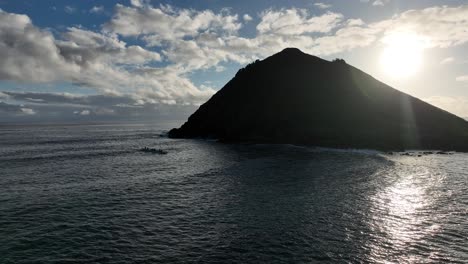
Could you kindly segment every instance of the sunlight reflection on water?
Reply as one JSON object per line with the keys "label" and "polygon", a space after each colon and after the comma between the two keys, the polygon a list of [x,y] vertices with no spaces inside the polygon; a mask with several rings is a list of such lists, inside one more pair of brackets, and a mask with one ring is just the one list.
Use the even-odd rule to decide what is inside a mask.
{"label": "sunlight reflection on water", "polygon": [[[428,245],[426,238],[435,236],[439,232],[441,227],[439,223],[440,215],[433,214],[436,210],[436,201],[439,195],[432,189],[440,189],[446,174],[439,172],[437,168],[433,168],[425,166],[421,166],[413,159],[400,159],[390,171],[385,171],[386,174],[394,177],[394,181],[390,184],[378,192],[375,196],[371,198],[373,205],[373,224],[379,232],[385,234],[374,244],[369,244],[372,259],[389,263],[414,262],[434,262],[441,257],[446,258],[449,256],[441,256]],[[423,248],[428,251],[426,256],[414,255],[414,248]],[[389,248],[394,248],[393,253],[389,260]]]}
{"label": "sunlight reflection on water", "polygon": [[[104,126],[48,127],[36,127],[0,129],[0,256],[0,263],[63,263],[72,260],[82,263],[112,262],[127,263],[143,262],[148,263],[317,263],[465,263],[468,259],[468,166],[466,153],[447,156],[431,155],[421,157],[391,156],[365,151],[341,151],[282,145],[233,145],[197,140],[173,140],[159,136],[161,129],[144,126]],[[154,155],[138,151],[143,145],[167,150],[168,155]]]}

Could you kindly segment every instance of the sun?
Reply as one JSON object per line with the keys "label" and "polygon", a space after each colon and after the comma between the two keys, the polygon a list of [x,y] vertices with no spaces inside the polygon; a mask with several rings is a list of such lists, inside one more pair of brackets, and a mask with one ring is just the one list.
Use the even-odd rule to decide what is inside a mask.
{"label": "sun", "polygon": [[389,75],[396,78],[407,77],[413,75],[419,71],[422,65],[423,58],[423,54],[426,44],[424,38],[413,33],[403,32],[399,32],[397,33],[389,34],[383,38],[383,42],[386,46],[381,56],[380,61],[383,70]]}

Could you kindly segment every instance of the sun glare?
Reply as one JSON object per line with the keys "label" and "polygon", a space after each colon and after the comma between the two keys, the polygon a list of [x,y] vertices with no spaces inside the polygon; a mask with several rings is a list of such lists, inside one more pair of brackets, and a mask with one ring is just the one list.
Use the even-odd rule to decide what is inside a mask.
{"label": "sun glare", "polygon": [[418,72],[421,67],[423,58],[423,51],[426,45],[425,39],[415,34],[398,32],[400,33],[388,34],[383,40],[383,42],[386,46],[381,56],[380,62],[383,69],[387,74],[393,77],[407,77],[413,75]]}

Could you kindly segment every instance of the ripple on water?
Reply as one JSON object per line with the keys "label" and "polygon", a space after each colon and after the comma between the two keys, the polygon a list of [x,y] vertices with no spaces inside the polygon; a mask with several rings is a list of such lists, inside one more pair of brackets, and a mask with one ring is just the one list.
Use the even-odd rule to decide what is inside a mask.
{"label": "ripple on water", "polygon": [[[159,137],[161,127],[136,126],[92,126],[9,128],[0,130],[0,263],[56,262],[169,263],[193,262],[208,263],[233,262],[241,263],[276,262],[357,262],[434,263],[447,262],[462,263],[468,261],[468,177],[465,153],[447,156],[431,155],[420,157],[387,156],[371,151],[340,151],[289,146],[259,145],[231,145],[192,140],[172,140]],[[142,146],[156,147],[168,150],[168,155],[153,155],[136,151]]]}

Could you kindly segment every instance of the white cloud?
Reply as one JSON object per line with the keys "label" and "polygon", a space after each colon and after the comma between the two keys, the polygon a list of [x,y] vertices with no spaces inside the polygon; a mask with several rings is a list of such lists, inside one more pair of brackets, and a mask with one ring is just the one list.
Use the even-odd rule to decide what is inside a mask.
{"label": "white cloud", "polygon": [[348,19],[346,22],[348,26],[361,26],[365,24],[363,20],[361,19]]}
{"label": "white cloud", "polygon": [[10,98],[8,97],[10,96],[2,92],[0,92],[0,99],[4,99],[3,100]]}
{"label": "white cloud", "polygon": [[[148,119],[152,120],[164,118],[175,119],[184,119],[195,110],[196,106],[178,104],[174,99],[171,104],[161,104],[157,101],[151,103],[143,101],[135,94],[117,95],[110,94],[94,95],[74,95],[66,93],[9,92],[5,91],[4,94],[17,104],[9,104],[0,102],[0,121],[14,121],[20,118],[32,118],[41,119],[46,118],[65,121],[76,120],[94,120],[98,119],[107,120],[111,118],[123,120],[136,119]],[[202,89],[209,89],[206,86]]]}
{"label": "white cloud", "polygon": [[[215,14],[209,10],[201,11],[178,9],[168,6],[153,7],[148,4],[142,5],[137,4],[132,7],[117,6],[117,11],[112,20],[104,26],[107,31],[123,35],[132,35],[139,36],[151,46],[159,46],[167,59],[174,64],[181,74],[201,69],[216,68],[219,63],[223,62],[232,61],[244,64],[256,59],[267,56],[287,47],[294,46],[314,55],[329,55],[371,45],[376,41],[396,30],[409,30],[413,28],[426,27],[425,23],[432,23],[431,28],[449,27],[463,33],[464,28],[456,27],[461,23],[465,23],[461,15],[459,19],[453,19],[452,14],[462,11],[444,6],[421,10],[411,10],[395,16],[390,19],[368,24],[360,19],[349,19],[345,21],[342,14],[329,12],[316,16],[310,15],[307,10],[294,8],[275,10],[269,9],[260,13],[260,21],[257,27],[257,35],[251,38],[242,37],[237,35],[237,31],[224,30],[216,23],[199,21],[219,21],[213,18],[235,17],[234,21],[239,24],[231,28],[240,28],[240,22],[237,22],[237,16],[226,13]],[[421,34],[421,38],[429,40],[428,47],[436,47],[435,41],[433,37]],[[437,36],[455,41],[458,35],[446,34],[439,32]],[[188,21],[195,25],[188,33],[182,25],[186,25],[180,21]],[[427,15],[432,12],[437,13],[437,20]],[[161,25],[159,29],[154,28],[156,24]],[[444,18],[445,13],[450,17]],[[454,22],[447,23],[447,19]]]}
{"label": "white cloud", "polygon": [[243,20],[246,22],[252,21],[254,19],[248,14],[244,14],[243,16]]}
{"label": "white cloud", "polygon": [[35,27],[27,16],[12,14],[0,11],[0,55],[2,59],[0,63],[0,79],[27,82],[43,82],[66,81],[81,85],[95,88],[107,93],[126,93],[130,92],[141,95],[143,100],[164,102],[175,101],[179,103],[199,103],[214,93],[214,90],[201,91],[194,86],[185,74],[183,69],[175,67],[168,67],[161,69],[148,67],[146,63],[161,61],[160,54],[135,45],[129,46],[114,34],[108,35],[77,28],[69,28],[61,35],[61,39],[57,39],[50,33]]}
{"label": "white cloud", "polygon": [[116,7],[116,11],[112,19],[103,26],[106,31],[116,33],[125,36],[136,36],[145,35],[145,39],[149,45],[156,46],[160,45],[163,41],[174,41],[186,37],[194,37],[203,32],[210,32],[217,31],[227,35],[236,33],[241,28],[241,24],[238,20],[238,15],[231,15],[226,9],[216,15],[212,10],[197,11],[190,9],[178,9],[171,6],[161,6],[157,8],[147,5],[142,6],[138,4],[129,7],[118,4]]}
{"label": "white cloud", "polygon": [[268,10],[261,13],[261,22],[257,25],[257,29],[260,34],[298,35],[309,33],[326,33],[337,27],[339,23],[343,20],[343,15],[336,13],[328,12],[320,16],[310,16],[307,10],[293,8],[291,9],[282,9],[278,11]]}
{"label": "white cloud", "polygon": [[372,5],[375,6],[383,6],[390,2],[390,0],[377,0],[373,2]]}
{"label": "white cloud", "polygon": [[[234,62],[245,64],[259,58],[263,58],[288,47],[294,46],[314,55],[329,55],[371,45],[396,31],[417,32],[427,43],[427,48],[444,48],[468,42],[468,5],[456,7],[439,6],[418,10],[409,10],[388,19],[369,24],[358,18],[346,19],[342,14],[331,12],[315,15],[304,9],[295,8],[263,11],[259,15],[260,21],[256,26],[257,31],[254,37],[239,36],[238,32],[244,22],[253,20],[247,13],[242,16],[223,10],[217,13],[210,10],[179,9],[168,5],[154,7],[147,1],[133,0],[130,6],[116,5],[112,19],[103,25],[103,31],[96,32],[77,27],[71,27],[56,35],[34,26],[28,16],[0,12],[0,79],[27,82],[44,82],[65,81],[97,89],[102,93],[119,95],[131,94],[142,103],[187,104],[201,104],[214,93],[214,89],[207,87],[196,87],[190,80],[190,73],[199,70],[210,69],[222,72],[224,62]],[[122,38],[130,36],[143,40],[147,46],[128,45]]]}
{"label": "white cloud", "polygon": [[314,3],[314,7],[315,6],[321,9],[327,9],[331,7],[331,6],[332,5],[323,3],[319,2],[316,2],[318,3]]}
{"label": "white cloud", "polygon": [[72,14],[76,12],[76,8],[71,6],[68,6],[68,5],[64,7],[64,11],[69,14]]}
{"label": "white cloud", "polygon": [[32,102],[43,102],[43,99],[29,98],[25,98],[25,100]]}
{"label": "white cloud", "polygon": [[84,110],[83,110],[79,112],[77,112],[77,114],[87,116],[85,115],[90,115],[91,114],[90,110],[86,110],[88,109]]}
{"label": "white cloud", "polygon": [[225,67],[221,65],[217,65],[215,68],[215,71],[218,72],[222,72],[226,70],[226,68]]}
{"label": "white cloud", "polygon": [[37,113],[32,109],[24,106],[25,105],[20,105],[10,104],[0,101],[0,111],[1,115],[0,116],[0,120],[4,117],[10,117],[10,116],[15,118],[21,116],[33,115]]}
{"label": "white cloud", "polygon": [[67,63],[61,55],[59,50],[55,43],[55,38],[50,32],[42,30],[34,26],[28,16],[8,13],[0,10],[0,58],[0,79],[7,80],[15,80],[37,82],[47,82],[57,80],[57,77],[68,79],[74,74],[79,71],[79,67],[73,64]]}
{"label": "white cloud", "polygon": [[327,36],[316,39],[315,45],[312,50],[313,50],[315,54],[324,54],[328,55],[342,52],[351,50],[360,47],[365,47],[370,45],[375,42],[377,38],[377,34],[379,31],[373,28],[365,27],[352,26],[348,26],[340,29],[332,36]]}
{"label": "white cloud", "polygon": [[455,60],[455,58],[451,57],[446,57],[448,58],[443,58],[445,59],[441,60],[440,64],[445,65],[453,63]]}
{"label": "white cloud", "polygon": [[463,5],[458,7],[439,6],[418,10],[409,10],[393,17],[392,19],[386,20],[372,24],[372,27],[380,29],[386,32],[393,32],[397,31],[410,32],[414,32],[428,39],[428,47],[434,47],[445,48],[463,44],[468,42],[468,19],[468,5]]}
{"label": "white cloud", "polygon": [[126,43],[120,40],[114,35],[107,35],[72,27],[62,35],[64,40],[56,42],[61,54],[66,60],[78,65],[89,65],[93,62],[105,63],[139,64],[142,64],[153,61],[160,61],[161,59],[160,54],[146,50],[139,46],[127,46]]}
{"label": "white cloud", "polygon": [[24,107],[20,108],[21,112],[26,115],[33,115],[37,113],[32,109],[30,108],[25,108]]}
{"label": "white cloud", "polygon": [[130,0],[130,4],[135,7],[142,7],[149,4],[147,3],[150,1],[146,0]]}
{"label": "white cloud", "polygon": [[93,6],[90,10],[89,12],[92,13],[96,13],[94,14],[100,13],[104,11],[104,7],[102,6]]}
{"label": "white cloud", "polygon": [[372,3],[372,6],[383,6],[391,2],[391,0],[360,0],[361,3]]}
{"label": "white cloud", "polygon": [[465,76],[460,76],[456,77],[456,81],[461,82],[468,82],[468,75],[463,75]]}

